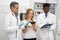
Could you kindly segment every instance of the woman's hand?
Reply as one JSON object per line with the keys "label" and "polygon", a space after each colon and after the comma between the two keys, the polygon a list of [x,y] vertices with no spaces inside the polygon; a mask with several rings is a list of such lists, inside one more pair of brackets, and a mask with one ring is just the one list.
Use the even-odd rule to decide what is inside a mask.
{"label": "woman's hand", "polygon": [[30,27],[31,26],[27,26],[24,30],[23,28],[23,32],[26,33]]}
{"label": "woman's hand", "polygon": [[35,32],[37,31],[37,26],[34,24],[32,24],[32,27]]}

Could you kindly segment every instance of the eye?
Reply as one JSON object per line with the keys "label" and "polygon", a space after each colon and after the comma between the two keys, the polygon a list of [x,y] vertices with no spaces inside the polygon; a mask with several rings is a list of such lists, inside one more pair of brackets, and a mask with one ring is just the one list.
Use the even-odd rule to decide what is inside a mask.
{"label": "eye", "polygon": [[18,9],[18,7],[15,8]]}
{"label": "eye", "polygon": [[17,7],[16,9],[18,9]]}

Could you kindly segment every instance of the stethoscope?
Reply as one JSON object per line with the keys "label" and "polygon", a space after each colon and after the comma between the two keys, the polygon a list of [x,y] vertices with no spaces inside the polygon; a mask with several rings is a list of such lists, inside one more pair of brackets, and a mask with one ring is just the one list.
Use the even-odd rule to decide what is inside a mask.
{"label": "stethoscope", "polygon": [[[17,20],[17,26],[18,24],[18,15],[17,17],[15,16]],[[17,38],[17,31],[16,29],[16,34],[15,38]],[[13,13],[12,16],[14,16]]]}

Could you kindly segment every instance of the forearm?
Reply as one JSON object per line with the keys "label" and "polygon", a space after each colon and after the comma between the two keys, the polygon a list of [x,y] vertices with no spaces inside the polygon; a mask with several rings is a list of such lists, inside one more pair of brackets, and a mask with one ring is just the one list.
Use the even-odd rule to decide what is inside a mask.
{"label": "forearm", "polygon": [[35,26],[34,25],[33,30],[36,32],[37,31],[37,27]]}
{"label": "forearm", "polygon": [[10,32],[12,32],[18,30],[18,27],[9,27],[11,26],[7,27],[7,31]]}
{"label": "forearm", "polygon": [[24,29],[23,28],[23,33],[26,33],[28,31],[28,27]]}

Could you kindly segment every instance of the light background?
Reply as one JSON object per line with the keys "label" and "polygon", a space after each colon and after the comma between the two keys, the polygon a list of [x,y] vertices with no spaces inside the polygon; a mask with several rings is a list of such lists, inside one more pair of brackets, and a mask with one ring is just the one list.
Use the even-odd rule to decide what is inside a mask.
{"label": "light background", "polygon": [[[20,10],[18,11],[23,12],[25,12],[26,9],[24,8],[33,8],[34,4],[34,1],[37,2],[47,3],[45,2],[54,3],[58,4],[56,6],[56,8],[55,13],[57,17],[57,21],[60,19],[60,14],[59,16],[60,12],[60,0],[56,1],[58,0],[48,0],[50,1],[45,0],[0,0],[0,40],[8,40],[8,37],[6,32],[5,31],[5,25],[4,27],[5,23],[5,18],[6,14],[8,14],[10,10],[9,7],[9,5],[11,1],[15,1],[19,2],[20,6]],[[59,28],[60,26],[60,25],[58,26],[59,25],[57,25]],[[59,3],[56,3],[57,1]],[[59,24],[60,23],[56,23]],[[58,31],[56,32],[58,33]],[[57,40],[59,40],[58,38]],[[22,8],[22,6],[23,6],[23,7]],[[25,10],[22,10],[23,9]],[[55,32],[55,34],[56,34],[56,33]],[[57,34],[57,35],[58,35],[59,34]],[[60,39],[60,36],[59,37]]]}

